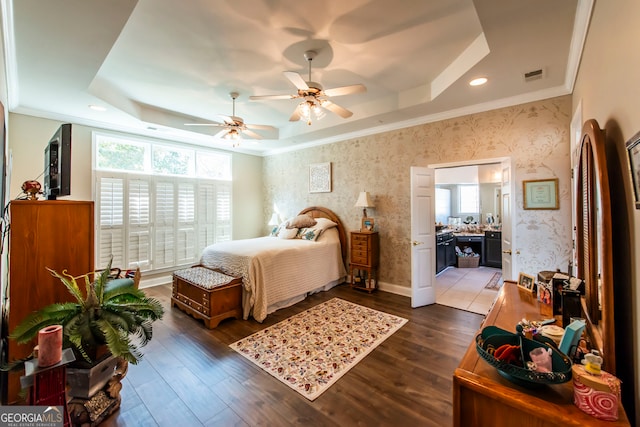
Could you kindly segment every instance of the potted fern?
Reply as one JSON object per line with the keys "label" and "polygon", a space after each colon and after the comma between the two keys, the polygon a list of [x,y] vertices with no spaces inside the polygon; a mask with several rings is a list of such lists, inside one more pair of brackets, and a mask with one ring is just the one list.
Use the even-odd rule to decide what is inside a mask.
{"label": "potted fern", "polygon": [[[90,368],[105,358],[102,354],[111,354],[113,358],[120,359],[136,365],[143,355],[140,349],[152,339],[152,323],[162,318],[163,310],[161,303],[156,299],[148,298],[144,292],[135,287],[133,280],[123,281],[110,280],[111,260],[108,267],[100,273],[93,272],[76,277],[71,276],[64,270],[62,274],[50,269],[52,275],[59,279],[76,301],[51,304],[29,315],[15,328],[9,337],[20,343],[26,343],[37,337],[39,330],[50,325],[63,325],[63,348],[71,347],[76,355],[76,368]],[[84,279],[86,292],[81,291],[78,281]]]}

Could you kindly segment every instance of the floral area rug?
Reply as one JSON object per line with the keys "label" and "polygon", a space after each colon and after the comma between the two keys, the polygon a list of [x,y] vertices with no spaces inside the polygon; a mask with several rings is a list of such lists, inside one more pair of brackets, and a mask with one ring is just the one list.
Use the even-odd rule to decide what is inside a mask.
{"label": "floral area rug", "polygon": [[501,272],[496,272],[491,278],[485,286],[485,289],[498,290],[500,289],[503,283],[502,276]]}
{"label": "floral area rug", "polygon": [[314,400],[380,344],[406,323],[406,319],[358,305],[338,298],[332,299],[231,344],[230,347],[261,368],[308,399]]}

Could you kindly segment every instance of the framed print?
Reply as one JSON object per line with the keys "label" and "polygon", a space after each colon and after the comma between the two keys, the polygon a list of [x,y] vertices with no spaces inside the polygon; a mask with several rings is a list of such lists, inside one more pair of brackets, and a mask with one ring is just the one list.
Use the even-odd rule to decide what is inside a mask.
{"label": "framed print", "polygon": [[311,164],[309,167],[309,192],[312,193],[327,192],[331,192],[331,162],[323,163]]}
{"label": "framed print", "polygon": [[360,232],[372,232],[374,228],[374,219],[370,217],[363,217],[362,220]]}
{"label": "framed print", "polygon": [[635,205],[636,209],[640,209],[640,132],[638,132],[626,143],[626,147],[628,155],[634,195]]}
{"label": "framed print", "polygon": [[523,191],[524,209],[559,209],[558,196],[558,178],[551,179],[533,180],[523,181]]}
{"label": "framed print", "polygon": [[534,288],[535,278],[531,275],[526,274],[521,272],[519,275],[517,286],[521,288],[528,291],[529,292],[534,292]]}

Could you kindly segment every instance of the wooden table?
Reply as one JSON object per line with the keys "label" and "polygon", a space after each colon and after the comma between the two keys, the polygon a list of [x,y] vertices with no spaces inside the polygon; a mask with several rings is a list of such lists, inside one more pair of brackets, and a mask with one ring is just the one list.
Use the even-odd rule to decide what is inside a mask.
{"label": "wooden table", "polygon": [[[453,392],[454,426],[489,426],[493,427],[530,426],[590,426],[594,425],[619,426],[626,426],[630,425],[623,408],[620,405],[618,422],[606,422],[590,416],[578,409],[573,403],[573,381],[557,385],[548,385],[535,389],[524,388],[509,381],[500,375],[497,370],[480,357],[477,353],[474,340],[470,345],[453,377]],[[530,320],[540,320],[552,317],[552,307],[537,302],[535,295],[518,288],[515,282],[505,281],[497,300],[487,316],[482,327],[492,325],[514,332],[516,324],[523,318]]]}

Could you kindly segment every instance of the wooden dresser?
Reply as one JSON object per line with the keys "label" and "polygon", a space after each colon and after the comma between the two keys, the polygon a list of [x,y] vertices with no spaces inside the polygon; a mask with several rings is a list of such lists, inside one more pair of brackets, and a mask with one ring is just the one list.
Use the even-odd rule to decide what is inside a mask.
{"label": "wooden dresser", "polygon": [[[379,258],[379,237],[378,232],[351,232],[350,247],[350,259],[351,287],[365,290],[371,292],[377,288],[377,273]],[[366,272],[366,279],[362,280],[360,275],[356,276],[353,271]]]}
{"label": "wooden dresser", "polygon": [[[618,422],[606,422],[590,416],[578,409],[573,403],[573,381],[562,384],[544,386],[537,389],[524,388],[513,383],[502,377],[495,368],[491,366],[477,354],[474,340],[468,348],[458,368],[454,371],[453,382],[453,396],[454,426],[489,426],[493,427],[530,426],[590,426],[594,425],[619,426],[630,426],[622,406],[620,406]],[[534,295],[518,288],[515,282],[505,281],[497,300],[487,316],[482,327],[492,325],[514,332],[516,324],[523,318],[531,320],[539,320],[552,317],[552,310],[550,306],[539,304]]]}
{"label": "wooden dresser", "polygon": [[[94,203],[89,201],[69,201],[65,200],[45,201],[39,200],[31,201],[15,200],[10,202],[9,269],[9,307],[6,332],[10,333],[30,313],[55,302],[73,301],[73,298],[62,282],[51,275],[47,268],[55,270],[61,273],[65,270],[71,275],[76,276],[94,271]],[[24,358],[31,353],[36,342],[25,344],[18,344],[12,340],[8,340],[8,361]],[[3,403],[14,403],[18,401],[20,392],[19,373],[9,373],[8,378],[8,386]],[[84,287],[84,281],[80,281],[80,286]]]}

